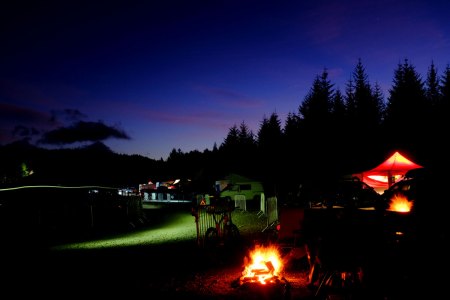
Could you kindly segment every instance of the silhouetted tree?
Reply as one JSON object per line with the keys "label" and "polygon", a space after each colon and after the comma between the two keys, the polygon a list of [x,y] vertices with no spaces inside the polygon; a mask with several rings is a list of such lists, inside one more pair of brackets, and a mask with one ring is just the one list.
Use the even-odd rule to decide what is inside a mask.
{"label": "silhouetted tree", "polygon": [[247,147],[252,150],[254,150],[256,145],[255,137],[254,133],[250,130],[245,122],[246,121],[242,121],[239,128],[238,133],[238,142],[241,147]]}
{"label": "silhouetted tree", "polygon": [[384,100],[379,97],[383,95],[379,93],[376,98],[375,97],[367,75],[363,66],[360,59],[355,70],[354,76],[355,82],[355,100],[357,104],[357,110],[360,123],[360,126],[362,126],[363,130],[369,134],[374,134],[378,130],[381,121],[382,109]]}
{"label": "silhouetted tree", "polygon": [[303,120],[308,129],[320,130],[325,128],[330,116],[333,91],[333,85],[328,78],[328,71],[325,69],[320,76],[317,75],[310,90],[299,107],[299,115]]}
{"label": "silhouetted tree", "polygon": [[239,143],[239,130],[236,124],[235,124],[229,129],[228,133],[223,142],[221,145],[221,149],[224,150],[226,150],[238,147]]}
{"label": "silhouetted tree", "polygon": [[428,71],[425,83],[425,95],[428,102],[433,106],[437,105],[439,101],[440,95],[440,78],[439,78],[437,70],[434,64],[434,62],[432,62],[428,70]]}
{"label": "silhouetted tree", "polygon": [[304,156],[304,137],[302,136],[301,121],[298,115],[290,111],[287,115],[284,125],[283,132],[283,136],[285,148],[284,150],[285,156],[286,165],[289,165],[290,169],[293,170],[293,176],[292,180],[297,183],[302,181],[301,179],[304,175],[301,167],[301,163],[300,158]]}
{"label": "silhouetted tree", "polygon": [[258,174],[255,169],[257,161],[257,145],[253,131],[249,129],[245,121],[242,121],[239,128],[239,132],[238,136],[239,138],[239,156],[238,160],[240,161],[239,168],[237,169],[240,174],[246,175],[253,178]]}
{"label": "silhouetted tree", "polygon": [[173,162],[178,163],[179,163],[182,158],[183,158],[184,154],[179,147],[177,150],[174,148],[173,148],[170,153],[168,157],[167,162],[175,161]]}
{"label": "silhouetted tree", "polygon": [[443,105],[446,105],[447,109],[450,102],[450,65],[447,65],[441,78],[440,93],[442,96],[441,103],[439,104]]}
{"label": "silhouetted tree", "polygon": [[373,98],[374,102],[377,107],[378,121],[376,130],[372,134],[371,138],[373,139],[374,143],[371,144],[371,151],[367,152],[371,155],[367,155],[366,158],[367,165],[360,166],[360,169],[372,166],[377,162],[381,160],[385,156],[378,155],[393,150],[385,143],[380,141],[384,141],[383,130],[383,124],[385,116],[386,108],[385,96],[381,88],[377,82],[376,82],[373,89]]}
{"label": "silhouetted tree", "polygon": [[426,123],[428,120],[430,109],[430,105],[426,100],[424,84],[420,76],[416,71],[414,66],[405,58],[403,64],[399,64],[394,73],[393,87],[389,90],[390,94],[387,101],[385,121],[385,136],[389,145],[393,148],[412,152],[416,155],[421,150],[417,148],[424,146],[424,135],[428,134],[423,130],[427,127]]}
{"label": "silhouetted tree", "polygon": [[[450,124],[449,113],[450,115],[450,66],[447,65],[441,77],[437,75],[437,72],[432,64],[429,70],[426,83],[427,91],[427,99],[432,102],[432,109],[428,132],[428,138],[429,137],[426,147],[431,150],[424,153],[422,160],[428,160],[431,165],[446,165],[446,167],[450,167],[450,163],[447,157],[450,150],[446,138]],[[436,97],[436,81],[439,82],[437,89],[438,94]]]}
{"label": "silhouetted tree", "polygon": [[[425,134],[422,141],[423,145],[427,147],[432,147],[437,146],[435,142],[435,135],[439,129],[439,125],[440,121],[438,115],[439,113],[437,109],[441,97],[440,90],[440,79],[436,68],[433,61],[432,61],[427,73],[426,79],[424,83],[425,96],[427,104],[429,107],[429,112],[427,107],[423,107],[424,111],[422,118],[423,126],[422,131],[431,133],[429,134]],[[429,155],[422,151],[417,154],[423,157],[422,159],[426,159]],[[424,146],[424,151],[427,152],[425,148]]]}
{"label": "silhouetted tree", "polygon": [[281,122],[277,113],[273,112],[270,117],[271,118],[264,117],[257,134],[257,143],[260,150],[267,155],[273,156],[281,146],[281,142],[283,133],[281,127]]}
{"label": "silhouetted tree", "polygon": [[[101,184],[117,186],[135,185],[152,179],[157,181],[176,177],[195,178],[199,182],[198,187],[207,189],[214,181],[230,172],[236,172],[275,183],[275,188],[269,193],[278,192],[276,188],[288,189],[292,187],[291,183],[297,183],[316,177],[342,175],[367,168],[366,163],[378,162],[385,153],[394,149],[407,152],[432,165],[449,165],[447,155],[450,149],[446,140],[450,119],[450,66],[447,65],[441,77],[432,61],[425,83],[406,58],[394,71],[393,83],[386,103],[378,83],[372,88],[360,58],[346,86],[344,95],[329,81],[327,69],[315,77],[311,88],[298,107],[298,113],[288,113],[283,129],[278,115],[274,113],[268,118],[264,116],[256,138],[243,120],[239,126],[233,125],[219,148],[215,143],[212,151],[206,149],[202,152],[195,150],[185,154],[179,149],[172,149],[167,160],[154,160],[136,155],[118,155],[100,143],[83,148],[50,150],[33,147],[0,147],[0,175],[2,184],[26,182],[53,184]],[[21,167],[25,164],[33,172],[24,177]],[[289,168],[295,176],[279,176]],[[286,179],[292,181],[281,187],[280,183]]]}
{"label": "silhouetted tree", "polygon": [[333,92],[333,85],[328,78],[328,72],[325,68],[321,75],[317,75],[314,80],[312,87],[299,107],[299,115],[301,120],[302,130],[304,130],[304,146],[305,151],[303,155],[301,163],[306,172],[314,176],[334,171],[332,164],[327,155],[329,151],[333,148],[333,142],[330,142],[330,126]]}
{"label": "silhouetted tree", "polygon": [[382,124],[384,120],[384,117],[386,108],[385,97],[383,92],[378,82],[375,82],[375,84],[373,90],[373,95],[374,101],[378,107],[377,110],[378,114],[379,114],[377,118],[378,120],[378,125]]}
{"label": "silhouetted tree", "polygon": [[[260,172],[262,175],[265,182],[270,184],[273,189],[271,192],[274,194],[276,193],[276,187],[280,178],[279,175],[284,168],[286,162],[282,153],[284,153],[283,138],[283,133],[281,127],[281,122],[277,113],[273,112],[269,118],[264,117],[257,134],[258,149],[260,160],[260,164],[263,168]],[[266,186],[270,188],[267,183]]]}
{"label": "silhouetted tree", "polygon": [[[358,61],[352,74],[352,78],[347,85],[348,128],[346,132],[348,136],[347,138],[351,151],[353,157],[356,164],[361,165],[366,157],[368,156],[377,142],[373,137],[377,135],[379,131],[381,111],[381,106],[380,99],[375,97],[364,66],[360,58]],[[357,135],[357,139],[354,138]]]}
{"label": "silhouetted tree", "polygon": [[331,110],[332,124],[335,125],[341,126],[345,123],[346,113],[346,109],[345,100],[340,90],[338,88],[335,92],[334,96],[332,99],[331,106]]}
{"label": "silhouetted tree", "polygon": [[221,152],[222,166],[229,172],[235,172],[247,175],[253,175],[254,171],[254,167],[256,148],[256,141],[253,132],[248,127],[244,120],[242,121],[238,129],[236,124],[230,128],[227,136],[221,146],[219,150]]}
{"label": "silhouetted tree", "polygon": [[[442,113],[439,115],[440,119],[446,124],[450,124],[450,120],[448,117],[450,110],[450,65],[447,65],[442,77],[441,78],[440,92],[440,96],[438,104],[436,106],[436,110]],[[445,128],[450,128],[448,127],[442,127]]]}
{"label": "silhouetted tree", "polygon": [[300,122],[300,118],[295,113],[291,112],[289,112],[286,117],[283,130],[285,142],[284,144],[286,145],[287,149],[293,149],[293,151],[295,151],[299,150],[301,144],[300,141],[301,129]]}
{"label": "silhouetted tree", "polygon": [[354,131],[348,127],[348,118],[346,108],[345,100],[340,90],[338,88],[333,95],[331,106],[331,111],[330,128],[329,126],[330,134],[330,141],[339,147],[333,147],[333,151],[329,151],[330,158],[334,160],[335,166],[338,170],[342,170],[349,167],[347,162],[352,154],[352,151],[349,151],[349,146],[353,140]]}

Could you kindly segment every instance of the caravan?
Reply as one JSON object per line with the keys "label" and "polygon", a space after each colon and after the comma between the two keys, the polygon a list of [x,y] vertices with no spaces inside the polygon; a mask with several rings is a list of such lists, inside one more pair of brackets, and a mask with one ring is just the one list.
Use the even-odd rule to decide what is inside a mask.
{"label": "caravan", "polygon": [[235,201],[237,207],[242,205],[238,205],[239,201],[245,201],[245,209],[252,210],[260,210],[261,199],[264,194],[264,190],[262,182],[252,180],[241,176],[235,175],[231,175],[226,179],[226,184],[224,188],[220,190],[220,198],[229,201]]}

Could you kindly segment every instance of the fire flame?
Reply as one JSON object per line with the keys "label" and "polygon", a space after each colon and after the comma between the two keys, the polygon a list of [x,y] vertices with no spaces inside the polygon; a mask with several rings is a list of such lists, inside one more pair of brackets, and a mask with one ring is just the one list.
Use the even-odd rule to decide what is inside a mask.
{"label": "fire flame", "polygon": [[250,252],[250,259],[247,258],[243,261],[247,261],[245,268],[242,274],[241,280],[248,282],[258,282],[262,284],[271,283],[275,281],[278,277],[282,270],[283,264],[279,250],[276,245],[264,246],[258,246]]}
{"label": "fire flame", "polygon": [[396,194],[391,198],[389,208],[390,211],[403,212],[410,212],[412,208],[413,204],[413,201],[409,201],[405,195],[400,194]]}

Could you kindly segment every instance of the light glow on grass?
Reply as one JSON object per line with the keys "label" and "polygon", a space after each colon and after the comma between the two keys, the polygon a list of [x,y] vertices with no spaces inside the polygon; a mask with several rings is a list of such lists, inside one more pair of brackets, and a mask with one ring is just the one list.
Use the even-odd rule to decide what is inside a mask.
{"label": "light glow on grass", "polygon": [[34,185],[32,186],[19,186],[15,187],[5,188],[0,189],[0,191],[7,191],[23,189],[34,188],[51,188],[70,189],[87,189],[85,188],[92,189],[112,189],[116,190],[117,188],[110,187],[96,186],[69,186],[41,185]]}
{"label": "light glow on grass", "polygon": [[[155,245],[178,241],[186,241],[190,240],[195,241],[197,237],[195,222],[193,216],[186,214],[188,215],[182,216],[171,222],[163,224],[158,228],[143,229],[138,231],[124,234],[116,235],[112,237],[102,238],[94,240],[72,243],[65,244],[52,247],[51,250],[80,250],[99,249],[136,246]],[[186,222],[192,222],[192,226],[185,226]]]}

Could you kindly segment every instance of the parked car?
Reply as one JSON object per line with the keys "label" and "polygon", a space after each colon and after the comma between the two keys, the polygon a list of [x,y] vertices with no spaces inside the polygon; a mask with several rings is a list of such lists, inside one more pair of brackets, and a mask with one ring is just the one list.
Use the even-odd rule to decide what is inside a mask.
{"label": "parked car", "polygon": [[300,195],[310,208],[335,208],[339,207],[350,208],[375,208],[379,203],[381,199],[381,195],[376,192],[372,187],[357,178],[353,178],[348,180],[340,180],[320,182],[310,183],[302,187],[303,191],[300,191]]}

